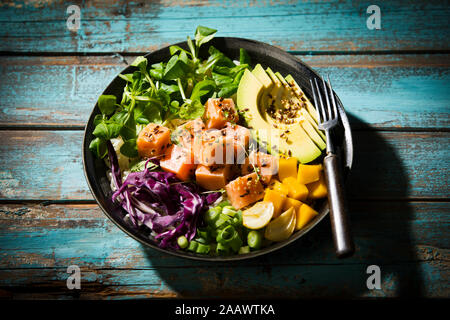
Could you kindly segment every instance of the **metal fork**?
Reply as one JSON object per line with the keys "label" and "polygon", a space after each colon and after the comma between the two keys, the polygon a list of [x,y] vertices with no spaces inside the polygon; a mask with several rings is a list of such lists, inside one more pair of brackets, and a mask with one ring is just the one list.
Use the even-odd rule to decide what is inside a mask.
{"label": "metal fork", "polygon": [[314,82],[310,79],[315,106],[318,116],[318,128],[325,132],[326,140],[326,150],[327,154],[324,159],[324,166],[325,178],[328,190],[328,199],[330,210],[330,214],[334,244],[336,249],[336,253],[339,258],[351,256],[354,252],[354,245],[349,225],[347,213],[347,207],[342,174],[337,155],[331,138],[330,131],[338,125],[338,121],[339,115],[334,95],[329,78],[328,79],[328,89],[325,80],[322,80],[323,94],[326,102],[326,106],[322,98],[321,89],[315,77]]}

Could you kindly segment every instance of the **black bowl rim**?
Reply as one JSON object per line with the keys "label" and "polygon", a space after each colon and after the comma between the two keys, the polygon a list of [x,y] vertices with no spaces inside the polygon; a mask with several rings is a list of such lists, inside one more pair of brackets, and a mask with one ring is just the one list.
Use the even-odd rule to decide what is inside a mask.
{"label": "black bowl rim", "polygon": [[[264,255],[282,248],[294,242],[303,236],[316,226],[329,212],[328,204],[324,206],[322,212],[303,229],[299,230],[287,240],[273,244],[263,249],[244,254],[239,254],[227,256],[214,256],[194,254],[181,250],[177,251],[169,249],[165,249],[158,246],[149,242],[144,241],[122,226],[108,211],[101,203],[98,199],[97,192],[92,186],[91,179],[87,172],[86,158],[85,154],[90,151],[87,144],[89,132],[87,132],[88,126],[86,124],[83,138],[82,155],[84,174],[90,190],[96,202],[106,216],[118,227],[130,237],[147,247],[178,257],[201,261],[214,261],[219,262],[244,260]],[[344,164],[346,168],[346,176],[352,166],[353,160],[353,144],[351,131],[349,122],[342,103],[338,96],[335,94],[336,101],[338,104],[342,124],[344,128],[345,154]],[[216,37],[215,39],[220,40],[246,42],[255,44],[269,51],[274,51],[280,54],[288,56],[303,67],[309,69],[318,79],[322,80],[322,78],[315,70],[298,58],[281,49],[263,42],[250,39],[235,37]],[[151,52],[145,53],[145,57],[167,49],[173,45],[181,46],[186,45],[187,41],[182,41]],[[96,115],[95,111],[97,103],[92,110],[87,123],[90,123]],[[102,94],[106,92],[113,82],[117,79],[118,74],[109,84]],[[132,66],[128,65],[119,73],[121,74]]]}

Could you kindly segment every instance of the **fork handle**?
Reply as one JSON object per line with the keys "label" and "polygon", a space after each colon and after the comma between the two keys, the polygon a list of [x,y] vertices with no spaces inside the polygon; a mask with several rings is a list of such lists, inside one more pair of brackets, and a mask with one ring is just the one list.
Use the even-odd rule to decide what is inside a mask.
{"label": "fork handle", "polygon": [[347,213],[347,206],[342,174],[340,169],[337,155],[332,153],[328,153],[324,160],[324,164],[325,178],[328,190],[328,200],[330,208],[330,214],[333,238],[337,257],[340,258],[350,257],[354,252],[354,245],[349,224]]}

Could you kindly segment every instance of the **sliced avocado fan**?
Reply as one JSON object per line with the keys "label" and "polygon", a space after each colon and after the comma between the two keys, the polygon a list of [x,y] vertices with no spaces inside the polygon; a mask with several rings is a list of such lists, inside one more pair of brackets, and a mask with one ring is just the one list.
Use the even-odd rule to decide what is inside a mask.
{"label": "sliced avocado fan", "polygon": [[322,131],[318,129],[318,124],[314,121],[305,107],[305,102],[297,97],[297,96],[283,76],[277,71],[276,75],[282,84],[284,88],[284,97],[281,102],[286,101],[291,106],[297,106],[300,110],[298,121],[306,132],[321,150],[324,150],[326,147],[326,140],[325,136]]}
{"label": "sliced avocado fan", "polygon": [[[274,76],[278,81],[279,88],[274,82],[269,94],[263,95],[270,86],[266,80],[265,86],[253,72],[246,70],[240,82],[237,93],[237,108],[244,114],[244,118],[248,126],[252,132],[252,136],[270,152],[277,156],[279,152],[286,155],[295,157],[302,163],[307,163],[312,161],[319,157],[322,153],[320,150],[298,122],[291,123],[283,123],[278,121],[265,112],[265,117],[261,114],[261,110],[260,106],[262,98],[267,99],[271,99],[272,105],[277,101],[270,98],[275,89],[281,92],[279,97],[280,101],[286,89],[272,71],[272,77],[268,74],[272,81]],[[277,106],[282,107],[281,103]]]}

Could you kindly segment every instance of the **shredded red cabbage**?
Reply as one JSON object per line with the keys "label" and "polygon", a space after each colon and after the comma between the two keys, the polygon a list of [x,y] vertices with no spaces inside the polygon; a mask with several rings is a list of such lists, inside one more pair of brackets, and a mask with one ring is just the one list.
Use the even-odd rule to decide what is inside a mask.
{"label": "shredded red cabbage", "polygon": [[216,201],[220,196],[219,192],[202,194],[200,189],[196,184],[183,182],[177,179],[173,173],[151,171],[146,167],[144,171],[130,173],[125,180],[121,183],[121,175],[116,153],[110,141],[107,143],[112,175],[112,179],[116,189],[112,196],[112,200],[118,202],[125,210],[134,226],[138,227],[140,222],[156,233],[155,239],[159,241],[160,247],[168,247],[179,249],[176,239],[183,234],[189,241],[195,237],[199,218],[206,207]]}

